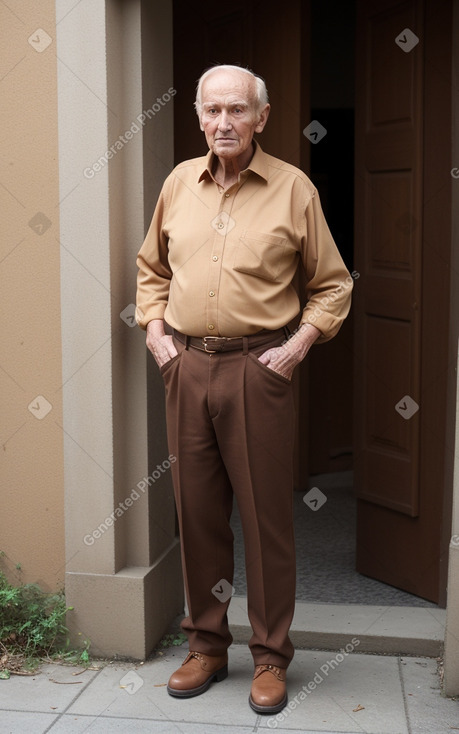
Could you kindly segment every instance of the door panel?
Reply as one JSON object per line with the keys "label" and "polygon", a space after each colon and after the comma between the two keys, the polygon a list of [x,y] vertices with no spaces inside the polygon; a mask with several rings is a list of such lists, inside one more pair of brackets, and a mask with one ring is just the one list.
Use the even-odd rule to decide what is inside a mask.
{"label": "door panel", "polygon": [[[431,246],[425,237],[433,222],[424,194],[445,161],[445,147],[440,144],[438,161],[427,154],[426,126],[431,130],[437,96],[425,70],[442,54],[441,43],[448,45],[448,1],[435,17],[432,0],[374,0],[357,2],[356,93],[356,151],[355,266],[361,275],[354,291],[356,360],[355,365],[355,473],[358,504],[357,537],[357,571],[436,602],[444,598],[442,534],[448,521],[445,452],[426,438],[433,419],[440,428],[441,440],[446,441],[446,378],[438,381],[438,402],[435,408],[428,396],[427,370],[445,372],[448,340],[448,294],[437,290],[440,280],[436,263],[430,279],[425,267],[432,267]],[[442,256],[448,258],[448,223],[436,221],[445,238]],[[433,303],[439,303],[436,331],[431,320]],[[448,138],[450,130],[448,117],[441,120],[442,134]],[[447,198],[442,209],[448,218]],[[443,71],[447,68],[447,57],[443,57]],[[431,353],[434,343],[439,353]]]}
{"label": "door panel", "polygon": [[[365,476],[374,478],[372,482],[367,481],[359,492],[359,497],[412,516],[418,515],[418,465],[413,460],[413,455],[417,457],[418,429],[414,428],[413,419],[404,420],[397,414],[394,421],[394,396],[405,396],[410,380],[410,367],[413,363],[412,330],[411,322],[377,317],[367,313],[365,324],[365,341],[368,346],[367,378],[366,452],[366,463]],[[387,359],[387,355],[396,355],[396,359]],[[409,390],[410,395],[415,391]]]}
{"label": "door panel", "polygon": [[421,221],[422,183],[422,107],[422,57],[419,47],[405,54],[394,41],[403,28],[418,28],[414,1],[406,3],[368,12],[368,4],[362,2],[358,15],[361,70],[361,98],[358,102],[356,123],[358,168],[356,172],[358,181],[357,200],[360,212],[360,235],[356,266],[361,275],[358,313],[362,367],[364,411],[358,428],[359,454],[357,458],[357,494],[359,498],[415,516],[417,512],[419,416],[415,414],[407,421],[394,407],[406,394],[418,405],[420,377],[418,351],[420,326],[419,314],[421,259],[421,227],[409,223]]}

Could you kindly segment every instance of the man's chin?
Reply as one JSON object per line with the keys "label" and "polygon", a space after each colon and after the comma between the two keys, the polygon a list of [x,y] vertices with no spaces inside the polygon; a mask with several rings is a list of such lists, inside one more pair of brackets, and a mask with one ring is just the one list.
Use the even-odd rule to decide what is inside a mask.
{"label": "man's chin", "polygon": [[217,156],[225,158],[227,157],[230,158],[240,155],[242,151],[241,151],[237,141],[231,141],[216,141],[213,146],[213,151]]}

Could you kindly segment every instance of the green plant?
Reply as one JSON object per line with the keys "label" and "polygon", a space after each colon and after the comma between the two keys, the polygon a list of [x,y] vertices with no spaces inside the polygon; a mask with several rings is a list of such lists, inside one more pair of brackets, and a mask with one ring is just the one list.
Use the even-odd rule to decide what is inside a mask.
{"label": "green plant", "polygon": [[37,664],[37,659],[44,657],[59,657],[84,664],[90,662],[87,649],[78,652],[69,649],[68,630],[65,623],[67,611],[73,609],[66,605],[63,591],[48,593],[44,591],[36,584],[26,584],[16,587],[10,584],[4,573],[0,571],[0,642],[3,655],[0,654],[0,668],[9,668],[14,659],[16,667],[19,658],[22,666],[27,662],[33,666]]}
{"label": "green plant", "polygon": [[182,644],[187,641],[186,635],[180,632],[176,634],[172,633],[171,634],[167,634],[162,638],[158,644],[158,647],[162,648],[166,648],[172,646],[178,646]]}

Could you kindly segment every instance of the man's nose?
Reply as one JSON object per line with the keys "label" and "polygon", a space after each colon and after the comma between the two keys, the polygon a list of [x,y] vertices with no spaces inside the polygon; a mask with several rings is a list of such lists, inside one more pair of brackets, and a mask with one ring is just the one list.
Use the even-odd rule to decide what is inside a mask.
{"label": "man's nose", "polygon": [[218,126],[220,130],[227,130],[231,128],[231,122],[228,113],[224,110],[223,109],[220,115],[219,124]]}

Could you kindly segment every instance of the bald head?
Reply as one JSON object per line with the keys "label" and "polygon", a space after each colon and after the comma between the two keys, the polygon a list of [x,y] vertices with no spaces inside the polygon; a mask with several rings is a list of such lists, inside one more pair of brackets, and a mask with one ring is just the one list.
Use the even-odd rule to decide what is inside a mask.
{"label": "bald head", "polygon": [[198,83],[195,106],[199,119],[201,119],[202,109],[203,89],[204,85],[209,86],[206,82],[213,82],[219,85],[225,84],[226,87],[235,85],[246,92],[247,98],[253,105],[255,114],[261,111],[268,103],[268,95],[265,83],[263,79],[247,69],[233,65],[217,65],[204,72],[200,78]]}

